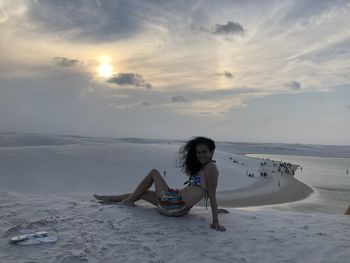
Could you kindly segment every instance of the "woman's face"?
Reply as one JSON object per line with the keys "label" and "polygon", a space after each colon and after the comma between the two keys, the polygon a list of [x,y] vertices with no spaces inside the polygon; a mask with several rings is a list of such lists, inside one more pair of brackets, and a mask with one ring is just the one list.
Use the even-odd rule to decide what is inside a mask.
{"label": "woman's face", "polygon": [[203,165],[209,163],[212,159],[213,155],[213,151],[212,150],[211,152],[206,144],[198,144],[196,147],[196,155],[199,162]]}

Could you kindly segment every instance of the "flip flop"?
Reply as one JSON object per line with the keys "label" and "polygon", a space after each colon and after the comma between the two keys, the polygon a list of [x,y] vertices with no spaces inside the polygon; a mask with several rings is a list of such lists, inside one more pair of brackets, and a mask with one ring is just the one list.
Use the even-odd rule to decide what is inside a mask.
{"label": "flip flop", "polygon": [[46,243],[53,243],[57,241],[57,237],[51,236],[48,235],[48,232],[42,231],[40,232],[33,233],[29,234],[26,234],[15,236],[10,239],[11,241],[12,242],[19,245],[32,245]]}
{"label": "flip flop", "polygon": [[48,232],[44,231],[39,231],[41,232],[37,232],[29,234],[24,234],[12,237],[13,238],[10,238],[11,241],[15,243],[18,242],[26,240],[30,238],[31,237],[43,237],[48,235]]}
{"label": "flip flop", "polygon": [[57,237],[51,236],[46,236],[42,237],[32,237],[23,241],[20,241],[15,244],[26,246],[27,245],[35,245],[45,243],[53,243],[57,242]]}

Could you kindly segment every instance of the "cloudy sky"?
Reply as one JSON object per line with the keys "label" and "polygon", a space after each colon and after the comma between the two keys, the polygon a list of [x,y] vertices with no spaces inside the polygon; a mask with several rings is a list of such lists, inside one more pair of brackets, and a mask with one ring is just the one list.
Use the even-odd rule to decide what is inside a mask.
{"label": "cloudy sky", "polygon": [[199,135],[209,136],[214,139],[230,141],[329,144],[350,144],[350,1],[324,0],[262,1],[214,0],[73,0],[0,0],[0,133],[6,131],[101,136],[184,139]]}

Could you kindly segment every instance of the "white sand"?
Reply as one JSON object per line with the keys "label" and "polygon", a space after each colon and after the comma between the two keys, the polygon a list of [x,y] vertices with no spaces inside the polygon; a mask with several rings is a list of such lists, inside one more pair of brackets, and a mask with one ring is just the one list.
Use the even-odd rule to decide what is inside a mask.
{"label": "white sand", "polygon": [[[101,205],[90,201],[89,199],[47,195],[30,195],[1,193],[0,254],[0,262],[12,263],[45,262],[75,263],[90,262],[198,262],[263,262],[347,262],[350,253],[348,247],[350,240],[349,234],[350,227],[349,218],[345,216],[320,214],[312,215],[297,213],[269,211],[246,211],[230,208],[231,214],[220,214],[220,220],[228,230],[223,233],[209,229],[210,212],[202,208],[195,208],[189,215],[179,218],[168,218],[157,213],[156,209],[143,204],[136,208],[124,207],[116,205]],[[24,247],[8,244],[8,238],[20,232],[45,230],[58,236],[58,243]]]}
{"label": "white sand", "polygon": [[[91,193],[119,193],[131,191],[137,182],[150,168],[157,168],[161,171],[167,170],[166,179],[171,186],[180,187],[185,178],[175,166],[176,154],[180,144],[155,142],[151,144],[122,142],[110,139],[46,136],[41,145],[39,135],[32,144],[30,135],[26,135],[25,147],[19,143],[22,137],[17,134],[0,135],[0,166],[2,170],[0,176],[0,262],[12,263],[47,262],[193,262],[197,261],[206,262],[347,262],[350,255],[348,248],[349,241],[350,217],[342,215],[314,214],[274,211],[265,208],[258,211],[229,208],[230,214],[219,214],[220,221],[228,230],[223,233],[209,229],[211,218],[210,208],[196,207],[186,216],[179,218],[169,218],[161,215],[150,205],[140,202],[136,208],[125,207],[117,205],[101,205],[93,201]],[[245,176],[246,172],[258,174],[261,168],[258,160],[233,154],[238,149],[224,150],[220,146],[215,155],[220,172],[219,197],[220,205],[229,206],[255,205],[259,202],[263,204],[297,200],[310,194],[310,188],[302,184],[289,176],[280,176],[268,169],[271,174],[266,178],[252,178]],[[9,244],[9,237],[21,233],[26,233],[39,230],[47,231],[59,237],[58,243],[24,247]],[[16,143],[11,145],[10,139]],[[281,185],[277,186],[279,180]]]}

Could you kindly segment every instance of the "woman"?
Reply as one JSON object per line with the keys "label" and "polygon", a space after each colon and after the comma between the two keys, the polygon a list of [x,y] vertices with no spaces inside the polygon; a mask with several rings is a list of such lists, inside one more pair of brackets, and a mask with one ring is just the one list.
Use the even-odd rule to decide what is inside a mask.
{"label": "woman", "polygon": [[[169,216],[180,216],[186,214],[197,203],[204,198],[208,198],[210,201],[213,222],[209,225],[214,229],[220,231],[226,231],[225,227],[219,224],[218,215],[218,210],[216,196],[216,191],[218,180],[218,171],[212,159],[215,148],[215,144],[213,140],[203,137],[196,137],[185,144],[180,150],[179,162],[183,172],[189,176],[188,185],[180,190],[176,190],[169,188],[165,181],[159,172],[155,169],[151,170],[138,186],[133,193],[113,196],[104,196],[94,195],[95,198],[105,203],[119,202],[125,205],[133,206],[136,201],[141,199],[149,202],[158,207],[159,212]],[[154,183],[155,191],[148,190]]]}

